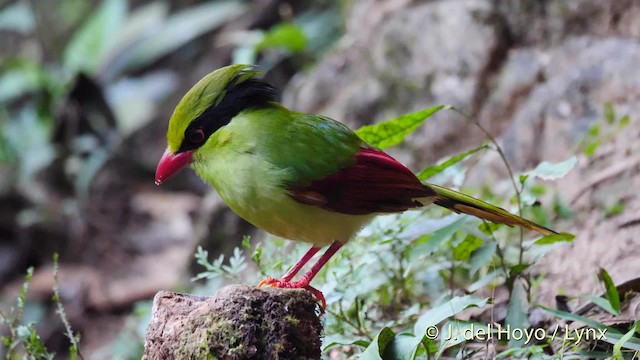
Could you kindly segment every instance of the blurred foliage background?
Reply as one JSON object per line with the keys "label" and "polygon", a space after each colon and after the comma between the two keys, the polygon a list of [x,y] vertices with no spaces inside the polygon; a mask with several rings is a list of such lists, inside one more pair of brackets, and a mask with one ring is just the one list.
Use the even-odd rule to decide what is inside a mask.
{"label": "blurred foliage background", "polygon": [[[211,293],[228,281],[255,283],[260,276],[281,274],[307,248],[258,233],[228,210],[214,192],[190,172],[184,172],[158,190],[153,183],[154,168],[165,147],[165,128],[174,106],[191,85],[212,70],[230,63],[255,63],[283,92],[283,102],[296,110],[321,113],[343,121],[354,128],[440,104],[453,104],[471,118],[452,111],[441,111],[390,152],[434,182],[459,188],[517,212],[520,200],[525,217],[578,235],[573,244],[519,237],[518,233],[434,210],[380,218],[338,256],[317,281],[329,300],[324,357],[365,357],[488,356],[543,357],[565,351],[573,355],[633,356],[640,345],[613,346],[638,326],[638,223],[638,133],[640,6],[632,0],[457,1],[365,0],[337,1],[234,0],[224,1],[71,0],[6,2],[0,4],[0,294],[5,322],[19,310],[23,327],[0,327],[0,334],[32,344],[41,343],[62,358],[74,352],[64,334],[68,325],[81,336],[80,347],[85,359],[140,358],[151,297],[160,289]],[[548,327],[570,315],[540,310],[538,304],[565,310],[598,303],[598,325],[620,334],[611,341],[568,345],[561,341],[497,344],[431,341],[423,338],[426,327],[452,320],[454,315],[467,326],[474,321]],[[28,294],[18,295],[30,266],[34,267]],[[53,276],[53,252],[60,254],[56,285]],[[514,179],[509,176],[497,149],[503,149]],[[452,305],[441,313],[428,312],[442,303]],[[67,324],[56,312],[63,303]],[[207,282],[190,283],[191,277],[210,278]],[[557,164],[537,167],[544,159]],[[218,260],[208,265],[207,254]]]}
{"label": "blurred foliage background", "polygon": [[[5,3],[0,8],[0,214],[0,286],[8,286],[3,296],[15,295],[15,282],[29,265],[37,268],[26,315],[41,324],[37,329],[51,349],[64,352],[61,322],[47,314],[53,305],[48,299],[52,290],[51,261],[53,252],[60,252],[62,301],[68,304],[70,320],[81,333],[90,353],[114,341],[137,300],[149,299],[157,289],[190,286],[188,266],[196,245],[210,232],[204,229],[195,234],[198,226],[216,229],[228,213],[210,205],[201,205],[200,197],[210,190],[191,174],[169,186],[184,191],[175,195],[157,191],[152,181],[156,163],[165,143],[166,125],[174,105],[188,87],[209,71],[232,62],[254,63],[281,87],[297,71],[310,64],[338,38],[342,30],[341,5],[330,1],[289,3],[282,1],[141,1],[111,0],[101,1],[67,0],[59,1],[21,1]],[[209,240],[216,252],[224,251],[242,238],[220,241]],[[141,346],[142,324],[132,345]],[[220,239],[236,231],[230,228],[215,238]],[[241,222],[244,232],[250,228]]]}

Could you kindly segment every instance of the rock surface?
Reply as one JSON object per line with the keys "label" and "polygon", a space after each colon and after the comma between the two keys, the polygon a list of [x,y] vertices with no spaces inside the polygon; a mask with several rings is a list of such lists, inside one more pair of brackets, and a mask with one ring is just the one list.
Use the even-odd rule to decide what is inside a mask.
{"label": "rock surface", "polygon": [[147,332],[143,359],[208,359],[320,359],[320,338],[322,327],[316,312],[316,301],[310,293],[304,290],[272,289],[261,289],[238,285],[232,285],[223,288],[211,297],[160,291],[154,298],[153,313]]}
{"label": "rock surface", "polygon": [[[600,267],[606,267],[617,284],[632,279],[640,272],[635,249],[640,248],[640,198],[637,193],[640,176],[637,145],[640,141],[640,76],[638,64],[640,60],[640,2],[632,0],[497,1],[403,1],[361,0],[354,3],[347,17],[346,33],[339,45],[311,71],[294,79],[285,95],[285,103],[298,110],[326,114],[355,127],[392,118],[404,113],[442,104],[453,104],[476,119],[499,140],[514,171],[527,171],[542,161],[556,162],[579,154],[579,165],[565,179],[544,185],[568,204],[576,216],[565,224],[553,218],[554,227],[577,234],[573,245],[549,252],[534,271],[547,273],[540,285],[541,303],[554,306],[554,296],[563,293],[574,296],[601,291],[595,275]],[[440,112],[426,123],[399,149],[392,149],[391,153],[417,171],[440,158],[478,146],[486,138],[474,125],[453,112]],[[496,152],[486,152],[467,175],[466,185],[492,184],[493,191],[509,196],[514,191],[500,183],[507,178],[505,167]],[[626,127],[601,131],[601,147],[592,158],[582,155],[586,133],[595,124],[605,124],[604,104],[610,104],[619,117],[628,113],[630,120]],[[619,202],[625,209],[619,214],[608,214],[607,209]],[[550,193],[544,205],[550,207]]]}
{"label": "rock surface", "polygon": [[[381,1],[369,0],[356,2],[349,17],[348,31],[335,52],[322,60],[315,71],[294,80],[284,97],[285,103],[297,110],[326,114],[355,127],[362,124],[383,120],[438,104],[453,104],[468,112],[472,112],[477,89],[482,86],[483,74],[491,63],[495,51],[501,51],[500,30],[490,22],[492,15],[491,2],[486,0],[445,1],[411,4],[406,1]],[[432,121],[419,129],[407,143],[414,147],[413,156],[401,160],[422,162],[435,160],[447,153],[444,149],[450,147],[459,148],[470,142],[482,142],[481,132],[454,112],[442,112]],[[457,136],[462,130],[468,134],[465,138]],[[364,14],[379,14],[367,18]]]}

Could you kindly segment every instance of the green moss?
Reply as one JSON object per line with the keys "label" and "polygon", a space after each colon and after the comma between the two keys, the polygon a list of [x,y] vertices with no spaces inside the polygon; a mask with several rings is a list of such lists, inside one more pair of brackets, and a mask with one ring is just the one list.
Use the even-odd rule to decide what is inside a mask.
{"label": "green moss", "polygon": [[286,315],[284,319],[289,323],[295,326],[297,326],[300,324],[300,320],[295,317],[291,315]]}
{"label": "green moss", "polygon": [[276,343],[274,346],[275,351],[278,353],[279,353],[285,350],[285,345],[282,343]]}
{"label": "green moss", "polygon": [[237,356],[242,357],[240,356],[244,355],[245,347],[243,344],[239,344],[238,346],[229,349],[228,354],[230,356]]}
{"label": "green moss", "polygon": [[[183,332],[178,347],[175,352],[177,358],[187,358],[195,354],[199,358],[216,359],[215,353],[219,353],[219,349],[210,347],[214,344],[220,346],[227,346],[229,351],[233,350],[241,353],[242,349],[238,349],[237,345],[242,336],[241,332],[234,324],[234,322],[228,319],[217,319],[212,314],[205,317],[201,322],[205,324],[212,323],[204,332],[197,323],[192,323],[190,327]],[[195,349],[193,347],[194,343],[193,338],[194,335],[198,336],[199,340]],[[219,339],[227,339],[227,343],[223,345]],[[199,327],[202,330],[198,331]]]}
{"label": "green moss", "polygon": [[[193,320],[180,332],[178,345],[173,352],[174,358],[214,359],[219,358],[247,358],[255,355],[256,350],[265,357],[291,358],[300,355],[296,351],[304,353],[304,357],[312,357],[319,356],[319,346],[314,346],[308,351],[304,349],[308,343],[314,343],[320,331],[315,328],[309,328],[310,322],[306,320],[305,314],[316,316],[313,312],[314,306],[310,295],[296,291],[274,291],[270,294],[260,290],[250,290],[248,296],[240,292],[242,301],[232,302],[221,308],[199,311],[190,315]],[[311,340],[305,340],[311,333]],[[304,348],[299,344],[305,344]]]}

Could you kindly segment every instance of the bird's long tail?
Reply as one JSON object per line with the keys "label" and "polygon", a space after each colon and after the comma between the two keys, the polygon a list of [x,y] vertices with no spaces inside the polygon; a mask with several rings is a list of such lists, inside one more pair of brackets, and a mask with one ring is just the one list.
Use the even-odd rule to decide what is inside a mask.
{"label": "bird's long tail", "polygon": [[516,226],[535,231],[545,235],[558,234],[552,230],[515,215],[499,207],[487,203],[462,193],[432,184],[426,185],[436,193],[432,198],[434,204],[444,207],[458,213],[463,213],[475,216],[495,223],[507,225],[511,227]]}

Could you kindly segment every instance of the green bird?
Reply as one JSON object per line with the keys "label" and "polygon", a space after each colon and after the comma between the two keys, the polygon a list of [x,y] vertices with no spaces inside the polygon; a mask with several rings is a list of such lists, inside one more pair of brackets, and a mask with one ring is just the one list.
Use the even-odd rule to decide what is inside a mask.
{"label": "green bird", "polygon": [[[180,101],[170,119],[167,134],[168,146],[157,167],[155,183],[160,184],[188,165],[205,181],[214,187],[225,202],[235,213],[257,227],[279,237],[310,243],[312,248],[280,279],[268,278],[261,283],[280,288],[304,288],[310,291],[327,307],[322,293],[309,285],[323,265],[378,214],[395,213],[432,204],[438,205],[459,213],[469,214],[492,222],[534,230],[543,234],[554,234],[554,231],[512,214],[505,210],[464,194],[432,184],[424,184],[406,167],[379,149],[366,143],[342,123],[324,116],[301,113],[287,109],[276,101],[278,94],[274,86],[260,79],[253,67],[245,65],[232,65],[217,70],[207,75],[191,88]],[[307,273],[294,282],[293,277],[326,244],[328,249]]]}

